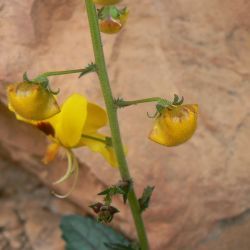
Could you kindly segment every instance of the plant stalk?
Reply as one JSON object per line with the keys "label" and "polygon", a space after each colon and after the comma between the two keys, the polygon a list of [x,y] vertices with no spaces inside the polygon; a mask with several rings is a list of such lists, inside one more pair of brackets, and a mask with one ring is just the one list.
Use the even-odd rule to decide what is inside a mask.
{"label": "plant stalk", "polygon": [[106,140],[104,139],[102,139],[95,137],[87,135],[84,135],[83,133],[82,137],[84,138],[93,140],[101,142],[105,144],[106,144]]}
{"label": "plant stalk", "polygon": [[[122,180],[131,180],[131,178],[128,167],[125,155],[121,138],[118,120],[117,115],[117,107],[115,106],[111,88],[109,83],[109,79],[107,71],[100,33],[96,8],[92,0],[85,0],[87,14],[88,16],[90,31],[91,35],[96,67],[103,95],[107,110],[112,138],[112,145],[113,145],[117,160],[119,165],[119,169]],[[128,199],[135,224],[137,232],[139,242],[142,250],[149,250],[149,246],[145,229],[143,221],[141,215],[140,208],[133,186],[128,195]]]}
{"label": "plant stalk", "polygon": [[91,72],[95,72],[96,71],[95,64],[91,64],[85,68],[81,69],[64,70],[62,71],[53,71],[45,72],[41,74],[37,77],[35,79],[39,78],[40,77],[45,77],[61,75],[71,74],[80,73],[80,76],[84,75]]}
{"label": "plant stalk", "polygon": [[148,98],[136,100],[128,101],[120,99],[115,100],[115,105],[120,108],[129,106],[143,103],[154,102],[158,102],[163,99],[159,97],[151,97],[153,98]]}

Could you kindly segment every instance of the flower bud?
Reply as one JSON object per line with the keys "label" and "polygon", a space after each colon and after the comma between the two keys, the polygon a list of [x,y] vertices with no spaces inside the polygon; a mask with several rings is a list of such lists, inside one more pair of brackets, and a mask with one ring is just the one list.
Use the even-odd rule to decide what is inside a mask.
{"label": "flower bud", "polygon": [[190,104],[186,105],[182,105],[174,107],[168,108],[162,111],[160,116],[156,119],[152,130],[149,136],[149,139],[160,144],[167,146],[175,146],[181,144],[185,142],[192,137],[195,131],[197,126],[198,106],[197,104]]}
{"label": "flower bud", "polygon": [[120,31],[124,26],[127,20],[129,11],[128,13],[127,7],[121,10],[119,10],[114,6],[109,6],[101,9],[99,13],[99,23],[100,31],[107,34],[114,34]]}
{"label": "flower bud", "polygon": [[60,109],[53,94],[48,90],[40,85],[35,83],[21,82],[23,83],[18,83],[12,84],[8,86],[7,91],[9,105],[9,109],[14,112],[18,115],[25,119],[30,120],[43,120],[49,118],[54,115],[60,112]]}
{"label": "flower bud", "polygon": [[96,4],[105,5],[114,5],[122,1],[123,0],[94,0],[92,1]]}
{"label": "flower bud", "polygon": [[104,223],[110,223],[112,220],[114,216],[114,214],[119,212],[120,211],[116,208],[112,206],[103,205],[101,208],[99,213],[98,214],[98,221]]}

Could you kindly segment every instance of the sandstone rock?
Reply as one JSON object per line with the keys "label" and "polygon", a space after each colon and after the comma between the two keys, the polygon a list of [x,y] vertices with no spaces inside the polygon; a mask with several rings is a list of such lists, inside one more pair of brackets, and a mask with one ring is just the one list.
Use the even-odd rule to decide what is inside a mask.
{"label": "sandstone rock", "polygon": [[[62,199],[60,203],[61,210],[56,210],[54,205],[58,200],[50,194],[49,190],[33,175],[23,171],[20,167],[15,166],[10,162],[3,159],[0,169],[1,170],[0,183],[4,184],[8,183],[8,187],[13,189],[12,194],[3,192],[7,188],[6,185],[0,186],[1,191],[0,200],[0,250],[28,250],[49,249],[64,250],[64,243],[61,237],[61,232],[59,226],[60,217],[68,212],[70,207],[72,211],[78,212],[79,215],[82,211],[70,202]],[[68,206],[68,210],[64,209]]]}
{"label": "sandstone rock", "polygon": [[[165,148],[148,141],[146,137],[150,130],[153,121],[147,118],[146,112],[154,112],[154,107],[149,104],[120,110],[121,126],[125,143],[129,149],[128,158],[138,193],[142,192],[145,184],[156,185],[151,207],[144,215],[149,233],[152,250],[184,250],[223,249],[227,239],[235,237],[234,245],[243,250],[250,248],[249,242],[223,228],[224,233],[214,244],[206,240],[222,221],[228,218],[236,218],[250,207],[249,193],[250,189],[250,158],[248,153],[250,130],[249,110],[250,104],[248,96],[250,92],[249,19],[250,4],[243,0],[236,1],[222,0],[201,1],[195,0],[179,1],[153,1],[145,0],[141,8],[136,1],[128,0],[124,2],[130,7],[130,16],[126,29],[116,36],[102,36],[111,81],[115,96],[121,96],[126,99],[133,99],[151,96],[164,96],[170,98],[176,93],[183,95],[188,103],[199,103],[200,109],[199,127],[197,133],[187,144],[174,148]],[[82,2],[77,0],[63,1],[39,0],[13,1],[1,0],[0,5],[0,27],[1,45],[0,78],[1,83],[0,96],[2,102],[6,103],[5,86],[10,82],[20,81],[23,72],[27,70],[31,77],[44,71],[83,67],[93,60],[91,45],[86,16]],[[62,174],[65,161],[61,160],[46,168],[39,161],[45,148],[45,138],[29,126],[15,121],[13,116],[8,113],[4,107],[0,106],[1,124],[0,137],[1,157],[9,159],[37,175],[46,185]],[[119,177],[117,170],[109,168],[102,158],[87,151],[77,150],[78,155],[83,163],[81,170],[79,184],[70,199],[84,209],[96,198],[95,194],[107,185],[115,183]],[[73,92],[85,93],[91,99],[103,104],[102,97],[96,76],[91,74],[84,78],[79,79],[75,76],[52,78],[53,87],[61,89],[60,101]],[[129,236],[135,236],[129,213],[118,199],[117,203],[122,212],[113,223]],[[238,232],[246,232],[248,227],[244,225],[231,226]],[[56,189],[63,192],[69,188],[70,182]],[[31,240],[36,241],[36,234]],[[198,244],[203,241],[203,246]]]}

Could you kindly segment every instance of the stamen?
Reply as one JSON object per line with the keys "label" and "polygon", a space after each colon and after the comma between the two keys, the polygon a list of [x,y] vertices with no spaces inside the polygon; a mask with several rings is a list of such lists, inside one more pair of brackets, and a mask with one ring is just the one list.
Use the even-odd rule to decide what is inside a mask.
{"label": "stamen", "polygon": [[79,167],[78,162],[76,158],[71,150],[67,149],[67,151],[68,167],[64,177],[63,175],[60,179],[53,183],[54,184],[56,185],[61,183],[63,182],[73,175],[74,175],[74,178],[73,183],[70,189],[67,193],[62,195],[60,194],[58,194],[54,191],[52,191],[52,194],[59,198],[67,198],[73,191],[74,190],[77,183],[78,176],[79,172]]}

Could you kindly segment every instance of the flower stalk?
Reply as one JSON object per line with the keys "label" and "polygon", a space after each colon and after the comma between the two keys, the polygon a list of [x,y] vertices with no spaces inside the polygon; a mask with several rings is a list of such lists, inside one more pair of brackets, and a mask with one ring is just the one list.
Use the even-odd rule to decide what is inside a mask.
{"label": "flower stalk", "polygon": [[[114,100],[116,106],[119,108],[125,107],[138,104],[152,102],[158,102],[164,99],[160,98],[161,97],[151,97],[153,98],[137,99],[139,100],[126,101],[122,99],[117,98],[119,99]],[[171,103],[170,100],[169,103]]]}
{"label": "flower stalk", "polygon": [[[96,68],[100,83],[106,107],[109,120],[110,127],[112,138],[112,145],[113,145],[117,160],[119,165],[119,169],[122,180],[130,180],[131,178],[128,167],[122,143],[119,126],[117,115],[117,108],[115,104],[110,85],[105,60],[100,33],[98,22],[98,18],[96,8],[92,0],[85,0],[86,7],[91,35],[94,54],[95,58],[95,62]],[[144,250],[148,250],[149,246],[145,229],[143,221],[140,212],[140,207],[134,190],[132,186],[128,195],[128,199],[135,224],[141,249]]]}
{"label": "flower stalk", "polygon": [[88,135],[84,135],[83,133],[82,137],[84,138],[91,139],[92,140],[101,142],[105,144],[109,144],[107,142],[112,138],[108,137],[105,137],[105,139],[101,139],[93,136]]}
{"label": "flower stalk", "polygon": [[53,71],[45,72],[41,74],[32,81],[36,81],[34,80],[38,79],[42,77],[45,77],[61,75],[72,74],[80,73],[80,74],[79,78],[80,77],[84,75],[89,73],[97,71],[96,70],[96,65],[92,63],[93,64],[89,64],[86,68],[80,69],[76,69],[60,71]]}

